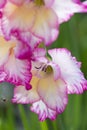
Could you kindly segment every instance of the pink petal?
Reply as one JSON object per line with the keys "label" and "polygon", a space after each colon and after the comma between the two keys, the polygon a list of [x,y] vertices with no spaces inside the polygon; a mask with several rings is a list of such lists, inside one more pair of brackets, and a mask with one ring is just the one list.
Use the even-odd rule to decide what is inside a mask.
{"label": "pink petal", "polygon": [[83,2],[83,12],[86,12],[87,14],[87,0]]}
{"label": "pink petal", "polygon": [[63,112],[66,106],[67,102],[68,101],[66,92],[67,90],[66,91],[66,86],[64,82],[60,79],[56,81],[54,81],[53,76],[48,76],[48,77],[41,79],[38,84],[38,93],[40,96],[43,102],[51,109],[59,113]]}
{"label": "pink petal", "polygon": [[15,56],[20,59],[29,59],[30,60],[32,55],[32,51],[30,47],[26,44],[19,41],[18,42],[15,48],[14,47],[15,52]]}
{"label": "pink petal", "polygon": [[32,89],[28,90],[25,89],[25,86],[16,86],[14,90],[14,95],[12,101],[15,103],[19,103],[26,104],[33,103],[39,100],[40,98],[37,92],[37,88],[38,78],[34,77],[33,77],[30,83],[32,85]]}
{"label": "pink petal", "polygon": [[53,3],[55,0],[44,0],[45,6],[50,7],[51,7]]}
{"label": "pink petal", "polygon": [[55,49],[49,50],[49,54],[51,55],[52,59],[55,64],[58,64],[59,67],[61,72],[61,76],[67,84],[68,89],[68,93],[76,93],[78,94],[83,92],[83,90],[87,88],[86,83],[87,85],[87,81],[85,79],[83,74],[80,69],[80,64],[81,66],[80,62],[77,62],[75,57],[72,57],[70,52],[66,49],[62,48],[63,49]]}
{"label": "pink petal", "polygon": [[80,0],[70,0],[77,3],[81,3]]}
{"label": "pink petal", "polygon": [[2,36],[3,38],[3,33],[1,27],[1,20],[0,23],[0,38]]}
{"label": "pink petal", "polygon": [[3,8],[5,5],[7,0],[0,0],[0,8]]}
{"label": "pink petal", "polygon": [[75,0],[65,0],[67,1],[63,0],[57,0],[59,1],[55,0],[52,6],[53,9],[56,13],[57,14],[59,23],[65,22],[69,20],[74,13],[83,12],[87,12],[87,8],[85,8],[84,4],[77,0],[73,1]]}
{"label": "pink petal", "polygon": [[4,35],[6,40],[7,40],[11,39],[11,35],[10,30],[11,32],[11,26],[9,26],[9,22],[6,17],[2,17],[1,22],[1,28],[2,32]]}
{"label": "pink petal", "polygon": [[8,0],[14,4],[19,5],[23,4],[24,0]]}
{"label": "pink petal", "polygon": [[24,42],[33,49],[39,45],[42,41],[41,39],[33,35],[32,33],[28,32],[21,32],[18,37],[18,39],[22,41],[23,42]]}
{"label": "pink petal", "polygon": [[51,119],[52,120],[56,119],[56,115],[59,114],[55,112],[57,111],[52,110],[46,106],[46,104],[41,100],[39,101],[38,101],[32,104],[31,109],[30,107],[31,111],[32,111],[39,115],[39,120],[42,121],[43,121],[47,118]]}
{"label": "pink petal", "polygon": [[46,50],[42,48],[38,48],[34,49],[34,50],[33,54],[36,59],[42,57],[44,57],[46,54]]}

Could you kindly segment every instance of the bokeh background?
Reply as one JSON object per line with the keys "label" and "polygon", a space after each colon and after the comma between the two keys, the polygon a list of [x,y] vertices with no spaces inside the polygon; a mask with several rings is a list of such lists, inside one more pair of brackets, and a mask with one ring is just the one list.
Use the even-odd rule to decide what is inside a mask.
{"label": "bokeh background", "polygon": [[[58,115],[57,119],[54,121],[52,121],[48,119],[46,121],[42,122],[39,121],[37,115],[29,110],[29,105],[21,105],[13,104],[11,103],[11,99],[13,92],[13,86],[7,83],[4,83],[0,84],[0,130],[43,130],[87,130],[87,91],[80,95],[69,95],[69,99],[68,104],[64,112],[60,115]],[[87,77],[87,14],[75,14],[71,19],[70,21],[65,23],[61,24],[60,29],[60,33],[58,38],[54,43],[53,45],[48,48],[66,48],[70,50],[73,56],[74,56],[78,59],[77,60],[82,62],[82,66],[81,70],[82,70],[85,76],[86,79]]]}

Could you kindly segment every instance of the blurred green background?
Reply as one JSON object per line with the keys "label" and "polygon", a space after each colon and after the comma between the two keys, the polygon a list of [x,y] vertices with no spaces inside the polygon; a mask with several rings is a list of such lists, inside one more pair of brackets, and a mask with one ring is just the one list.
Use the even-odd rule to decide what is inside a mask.
{"label": "blurred green background", "polygon": [[[29,106],[27,105],[21,105],[11,104],[10,100],[12,96],[13,87],[11,85],[4,83],[2,84],[0,84],[0,130],[38,130],[36,129],[41,130],[87,130],[87,94],[86,90],[82,95],[69,95],[69,99],[68,104],[64,112],[60,115],[59,115],[55,121],[52,121],[48,119],[46,121],[42,122],[39,121],[37,115],[29,110]],[[82,63],[82,68],[81,68],[86,78],[87,78],[87,14],[75,14],[71,19],[70,21],[65,23],[61,24],[60,28],[60,32],[59,37],[50,48],[53,48],[58,47],[56,48],[64,47],[68,49],[72,52],[72,55],[76,57],[78,61],[81,61]]]}

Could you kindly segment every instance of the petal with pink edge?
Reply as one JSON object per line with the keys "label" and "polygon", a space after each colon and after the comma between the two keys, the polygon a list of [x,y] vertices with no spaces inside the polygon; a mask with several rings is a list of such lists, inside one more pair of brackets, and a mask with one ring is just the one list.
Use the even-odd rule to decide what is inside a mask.
{"label": "petal with pink edge", "polygon": [[43,121],[47,118],[51,119],[52,120],[56,119],[56,115],[59,114],[55,112],[57,111],[52,110],[46,106],[44,102],[41,100],[39,101],[38,101],[32,104],[31,109],[30,107],[31,111],[32,111],[39,115],[39,120],[42,121]]}
{"label": "petal with pink edge", "polygon": [[72,0],[70,1],[75,2],[79,4],[82,2],[79,0]]}
{"label": "petal with pink edge", "polygon": [[46,54],[46,50],[43,48],[38,48],[34,49],[34,50],[33,54],[35,58],[37,58],[44,57]]}
{"label": "petal with pink edge", "polygon": [[56,81],[54,81],[53,76],[48,76],[48,77],[41,79],[38,84],[38,93],[44,103],[51,109],[59,113],[63,112],[65,108],[68,101],[67,95],[66,84],[60,79],[59,79]]}
{"label": "petal with pink edge", "polygon": [[16,41],[19,43],[17,43],[15,48],[14,49],[15,51],[14,52],[16,57],[20,59],[26,59],[30,60],[32,55],[32,51],[30,47],[31,46],[29,46],[26,44],[19,41]]}
{"label": "petal with pink edge", "polygon": [[41,39],[35,36],[30,32],[22,32],[18,34],[18,39],[25,43],[29,46],[32,48],[30,49],[33,49],[39,45],[42,41]]}
{"label": "petal with pink edge", "polygon": [[4,71],[7,75],[6,79],[5,80],[10,82],[16,85],[22,85],[26,86],[27,89],[30,89],[31,87],[29,84],[30,79],[31,81],[31,76],[30,67],[31,69],[30,61],[26,60],[20,60],[16,58],[15,57],[13,51],[12,52],[9,56],[8,60],[7,61],[4,65]]}
{"label": "petal with pink edge", "polygon": [[87,0],[83,2],[83,12],[86,12],[87,14]]}
{"label": "petal with pink edge", "polygon": [[52,59],[52,60],[56,65],[57,63],[59,67],[61,72],[61,76],[63,79],[67,84],[67,90],[69,94],[71,93],[75,93],[79,94],[83,92],[83,90],[87,88],[86,83],[87,85],[87,82],[84,77],[83,73],[81,72],[80,67],[81,63],[76,61],[76,58],[71,56],[71,54],[67,49],[61,48],[63,49],[55,49],[49,50],[49,54],[51,55]]}
{"label": "petal with pink edge", "polygon": [[83,12],[87,12],[87,7],[86,9],[83,3],[85,2],[80,3],[82,2],[75,1],[74,3],[74,0],[65,0],[67,1],[63,0],[55,0],[52,6],[53,9],[56,13],[57,14],[59,23],[62,23],[68,21],[74,13]]}
{"label": "petal with pink edge", "polygon": [[33,103],[39,100],[40,98],[37,92],[37,87],[38,81],[39,79],[35,77],[32,77],[30,84],[32,85],[32,89],[28,90],[25,89],[25,86],[16,86],[14,89],[14,95],[12,101],[12,102],[16,103],[20,103],[25,104]]}
{"label": "petal with pink edge", "polygon": [[[1,23],[2,29],[7,38],[9,39],[10,35],[14,33],[12,32],[16,32],[15,31],[19,33],[27,31],[29,31],[32,26],[33,26],[35,18],[35,14],[36,14],[35,10],[35,6],[32,2],[30,3],[22,4],[21,6],[17,6],[14,4],[10,3],[6,4],[6,5],[3,11],[3,17],[1,21]],[[30,15],[25,15],[28,13]]]}

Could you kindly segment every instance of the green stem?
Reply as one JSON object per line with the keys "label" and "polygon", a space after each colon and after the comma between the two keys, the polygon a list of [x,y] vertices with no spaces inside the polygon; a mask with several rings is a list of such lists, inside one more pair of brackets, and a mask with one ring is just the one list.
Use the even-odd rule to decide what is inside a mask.
{"label": "green stem", "polygon": [[40,124],[41,130],[49,130],[48,127],[47,122],[45,120],[44,122],[40,122]]}
{"label": "green stem", "polygon": [[27,119],[25,111],[23,105],[19,104],[18,106],[21,118],[24,128],[24,130],[29,130],[29,125],[27,124],[29,124]]}

